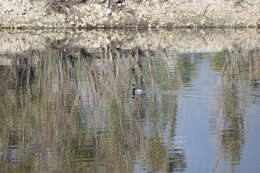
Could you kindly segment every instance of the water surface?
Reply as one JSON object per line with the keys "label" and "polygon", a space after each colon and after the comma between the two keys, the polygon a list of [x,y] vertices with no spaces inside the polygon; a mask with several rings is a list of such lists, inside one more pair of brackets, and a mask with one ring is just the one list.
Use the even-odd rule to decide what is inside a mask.
{"label": "water surface", "polygon": [[[125,49],[108,45],[105,49],[101,48],[92,49],[80,48],[51,47],[43,51],[37,51],[33,50],[24,55],[12,55],[11,62],[0,66],[0,103],[0,166],[1,172],[42,172],[46,173],[59,172],[67,172],[84,173],[88,172],[139,173],[168,173],[173,172],[196,173],[243,172],[257,173],[260,168],[260,155],[258,151],[260,140],[258,133],[260,129],[259,105],[260,101],[260,49],[246,49],[235,47],[216,52],[177,52],[173,50],[159,50]],[[140,88],[144,89],[144,95],[132,95],[132,84],[136,84]]]}

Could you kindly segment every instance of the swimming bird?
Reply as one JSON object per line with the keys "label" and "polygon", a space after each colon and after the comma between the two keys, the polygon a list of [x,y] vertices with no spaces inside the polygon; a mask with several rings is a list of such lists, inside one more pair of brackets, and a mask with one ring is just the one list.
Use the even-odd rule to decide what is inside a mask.
{"label": "swimming bird", "polygon": [[137,85],[133,84],[132,83],[133,89],[132,91],[133,95],[139,95],[143,93],[143,90],[141,89],[136,89],[135,86]]}

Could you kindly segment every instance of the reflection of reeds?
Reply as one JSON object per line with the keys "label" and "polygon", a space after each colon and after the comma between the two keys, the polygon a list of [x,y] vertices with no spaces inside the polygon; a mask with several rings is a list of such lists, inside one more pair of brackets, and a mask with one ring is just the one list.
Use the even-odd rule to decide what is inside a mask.
{"label": "reflection of reeds", "polygon": [[223,51],[220,56],[222,56],[218,58],[224,60],[222,71],[223,77],[227,77],[227,80],[246,78],[252,79],[253,76],[255,76],[259,75],[259,71],[257,67],[259,63],[258,64],[259,58],[259,50],[256,50],[242,51],[240,47],[236,48],[235,46],[234,50],[229,51],[227,50]]}
{"label": "reflection of reeds", "polygon": [[244,144],[245,137],[244,122],[244,116],[245,112],[242,108],[246,107],[247,102],[246,98],[249,92],[248,85],[244,85],[244,81],[250,79],[250,80],[254,79],[258,72],[256,67],[258,59],[259,51],[257,50],[242,51],[242,49],[238,46],[234,46],[232,50],[224,50],[223,52],[219,53],[213,58],[213,62],[212,64],[215,69],[221,70],[222,78],[222,92],[218,97],[218,111],[220,115],[216,120],[220,122],[221,126],[217,129],[219,138],[220,148],[217,158],[215,171],[220,169],[216,167],[223,166],[224,162],[228,162],[230,164],[231,168],[240,162],[241,152],[242,148]]}
{"label": "reflection of reeds", "polygon": [[[168,149],[158,141],[151,143],[146,139],[143,125],[136,121],[144,118],[152,113],[157,116],[154,110],[160,110],[158,103],[164,102],[164,115],[171,118],[171,123],[167,123],[167,131],[174,135],[176,113],[171,116],[171,112],[176,112],[176,97],[155,98],[156,103],[149,105],[139,105],[138,99],[134,100],[128,99],[128,90],[133,82],[145,88],[151,88],[154,84],[154,77],[158,69],[153,67],[153,62],[149,57],[149,52],[138,50],[122,50],[108,46],[103,50],[87,50],[83,48],[65,49],[50,49],[43,53],[39,52],[32,55],[32,58],[15,57],[18,61],[8,68],[5,76],[1,76],[1,80],[8,80],[8,85],[1,89],[1,122],[0,141],[4,155],[4,169],[13,169],[8,160],[10,153],[20,153],[20,161],[17,155],[14,159],[20,167],[20,171],[29,172],[62,172],[72,170],[80,172],[99,172],[133,172],[133,161],[136,152],[148,153],[149,157],[154,155],[151,149],[156,148],[167,151]],[[168,165],[168,155],[164,154],[156,159],[162,160],[156,169],[162,169]],[[176,159],[181,163],[175,167],[182,167],[184,160],[183,154],[180,159]],[[159,128],[155,128],[154,133],[162,133]],[[154,161],[148,159],[152,166]],[[159,122],[152,126],[158,126]],[[37,61],[33,59],[37,56]]]}

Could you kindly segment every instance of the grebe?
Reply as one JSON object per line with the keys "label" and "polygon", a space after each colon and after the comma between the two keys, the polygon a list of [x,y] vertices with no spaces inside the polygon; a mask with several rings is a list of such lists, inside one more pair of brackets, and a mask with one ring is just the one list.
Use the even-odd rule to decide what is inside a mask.
{"label": "grebe", "polygon": [[135,86],[137,85],[133,84],[132,83],[133,89],[132,91],[133,95],[139,95],[143,93],[143,90],[141,89],[136,89]]}

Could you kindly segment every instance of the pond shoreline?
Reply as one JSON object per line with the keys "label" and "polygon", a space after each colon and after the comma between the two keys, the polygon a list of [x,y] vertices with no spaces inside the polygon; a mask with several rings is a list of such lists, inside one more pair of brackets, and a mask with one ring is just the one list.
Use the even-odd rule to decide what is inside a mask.
{"label": "pond shoreline", "polygon": [[198,30],[217,29],[243,29],[241,30],[248,29],[260,29],[260,26],[256,25],[251,25],[247,26],[243,25],[232,25],[234,26],[226,25],[216,25],[212,26],[198,25],[182,25],[176,26],[168,24],[164,25],[153,25],[149,26],[147,25],[123,26],[119,25],[111,26],[102,25],[94,26],[76,26],[58,27],[52,26],[54,27],[46,26],[4,26],[0,26],[0,32],[5,30],[13,31],[18,30],[36,30],[34,31],[40,30],[44,31],[61,30],[65,30],[63,31],[70,30],[80,30],[78,31],[84,30],[88,31],[93,30],[130,30],[128,31],[135,30],[141,31],[150,30],[158,30],[160,29],[170,31],[182,29]]}
{"label": "pond shoreline", "polygon": [[255,28],[260,29],[260,15],[259,11],[260,7],[260,3],[251,4],[245,3],[239,5],[229,2],[219,0],[215,2],[192,2],[176,3],[176,1],[167,1],[159,3],[151,1],[133,2],[128,2],[119,6],[115,6],[108,8],[106,4],[90,3],[67,5],[61,4],[58,10],[51,8],[44,2],[37,2],[30,4],[31,6],[20,11],[10,10],[1,14],[0,19],[0,29],[5,29],[10,30],[14,29],[23,30],[60,29],[83,29],[87,30],[92,29],[121,29],[136,28],[146,30],[150,29],[165,28],[170,30],[180,28],[184,29],[189,28]]}

